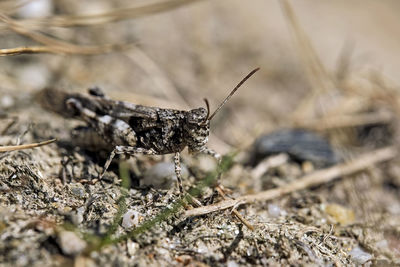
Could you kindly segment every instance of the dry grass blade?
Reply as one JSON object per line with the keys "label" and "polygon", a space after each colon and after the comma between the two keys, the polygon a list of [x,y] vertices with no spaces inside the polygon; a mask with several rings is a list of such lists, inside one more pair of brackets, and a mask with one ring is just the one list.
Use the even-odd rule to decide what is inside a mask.
{"label": "dry grass blade", "polygon": [[17,123],[18,119],[18,117],[10,117],[11,121],[5,125],[5,126],[0,132],[0,136],[3,135],[5,135],[8,130],[14,125]]}
{"label": "dry grass blade", "polygon": [[163,92],[166,98],[169,98],[171,102],[178,102],[181,107],[186,108],[184,109],[191,107],[182,96],[180,93],[160,67],[156,63],[153,59],[147,55],[144,51],[139,48],[136,48],[127,53],[128,58],[136,64],[145,71],[149,78],[151,77],[151,79],[157,87],[159,92]]}
{"label": "dry grass blade", "polygon": [[289,23],[290,28],[294,36],[299,48],[299,53],[302,57],[304,65],[306,68],[308,76],[315,92],[319,92],[321,90],[329,90],[335,87],[330,76],[323,65],[320,59],[312,45],[306,33],[302,29],[293,9],[287,0],[280,1],[283,10]]}
{"label": "dry grass blade", "polygon": [[23,24],[17,21],[12,19],[4,14],[0,13],[0,21],[4,22],[10,29],[17,33],[25,36],[39,43],[44,44],[47,48],[40,48],[49,52],[53,53],[76,54],[95,54],[104,53],[119,49],[126,49],[134,44],[112,44],[97,46],[83,46],[77,45],[48,36],[44,35],[44,34],[27,29]]}
{"label": "dry grass blade", "polygon": [[296,126],[306,128],[318,130],[327,130],[339,128],[344,128],[375,124],[379,123],[383,123],[385,124],[390,123],[393,119],[393,115],[387,112],[373,112],[375,113],[358,114],[350,115],[328,116],[321,119],[307,120],[297,123]]}
{"label": "dry grass blade", "polygon": [[45,53],[57,53],[57,51],[56,51],[50,47],[44,46],[33,46],[31,47],[19,47],[4,49],[0,49],[0,56],[8,56],[26,54]]}
{"label": "dry grass blade", "polygon": [[240,204],[246,204],[253,203],[257,201],[264,201],[274,199],[293,192],[314,186],[327,183],[339,177],[342,177],[361,171],[370,167],[377,163],[393,159],[397,154],[397,149],[394,147],[388,147],[370,152],[360,156],[358,158],[345,163],[339,164],[330,168],[322,169],[306,175],[287,185],[274,189],[268,190],[255,194],[242,196],[234,200],[225,200],[215,204],[186,211],[183,215],[186,217],[202,215],[221,210],[236,206]]}
{"label": "dry grass blade", "polygon": [[327,92],[336,88],[335,84],[331,77],[326,70],[312,45],[308,37],[301,27],[297,17],[291,6],[287,0],[280,1],[280,3],[283,11],[288,21],[289,27],[295,39],[300,57],[305,68],[308,79],[312,87],[312,90],[309,94],[300,104],[293,113],[296,121],[300,120],[313,112],[313,106],[317,96],[323,92]]}
{"label": "dry grass blade", "polygon": [[95,46],[84,46],[76,45],[65,42],[63,43],[68,45],[68,47],[64,46],[50,47],[52,46],[42,46],[24,47],[20,47],[5,49],[0,49],[0,56],[10,56],[26,54],[37,54],[41,53],[62,54],[73,54],[90,55],[106,53],[119,50],[124,50],[130,47],[134,46],[134,44],[113,45]]}
{"label": "dry grass blade", "polygon": [[52,143],[56,141],[56,139],[53,139],[45,141],[42,142],[29,144],[12,146],[0,146],[0,152],[6,152],[18,150],[29,149],[46,145]]}
{"label": "dry grass blade", "polygon": [[33,0],[4,0],[0,2],[0,10],[5,13],[12,13],[19,8],[27,4]]}
{"label": "dry grass blade", "polygon": [[62,27],[85,26],[108,23],[122,20],[142,17],[163,12],[200,1],[201,0],[170,0],[168,1],[158,1],[154,2],[139,6],[122,8],[99,14],[70,16],[55,16],[47,18],[23,20],[22,23],[31,28],[38,28],[51,26],[56,27]]}

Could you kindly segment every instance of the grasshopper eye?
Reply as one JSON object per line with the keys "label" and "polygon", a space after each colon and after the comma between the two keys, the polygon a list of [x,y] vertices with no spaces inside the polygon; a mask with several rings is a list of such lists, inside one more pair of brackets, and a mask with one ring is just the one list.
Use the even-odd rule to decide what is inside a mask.
{"label": "grasshopper eye", "polygon": [[207,110],[203,108],[197,108],[199,109],[194,109],[189,111],[187,117],[187,122],[192,124],[196,124],[203,123],[206,119],[207,121],[208,114]]}

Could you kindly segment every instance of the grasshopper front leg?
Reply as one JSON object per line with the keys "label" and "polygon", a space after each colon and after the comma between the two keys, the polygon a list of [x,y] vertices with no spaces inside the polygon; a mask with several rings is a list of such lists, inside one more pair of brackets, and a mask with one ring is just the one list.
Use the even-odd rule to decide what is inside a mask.
{"label": "grasshopper front leg", "polygon": [[[134,147],[126,146],[116,146],[112,152],[111,152],[110,156],[106,162],[102,173],[100,177],[100,180],[104,175],[105,173],[112,161],[116,154],[125,154],[133,156],[136,154],[155,155],[157,154],[155,150],[151,149],[147,149]],[[183,193],[183,191],[181,171],[180,152],[176,152],[174,158],[175,168],[175,172],[177,177],[179,189],[181,193]]]}
{"label": "grasshopper front leg", "polygon": [[104,175],[105,173],[112,161],[116,154],[125,154],[133,156],[136,154],[140,154],[153,155],[158,154],[152,149],[147,149],[134,147],[128,146],[116,146],[111,153],[105,164],[102,174],[100,176],[100,180]]}
{"label": "grasshopper front leg", "polygon": [[[220,154],[215,151],[212,149],[206,147],[205,149],[201,151],[201,153],[212,156],[217,162],[217,166],[218,168],[220,164],[222,159]],[[220,183],[220,179],[222,174],[219,171],[218,174],[216,181],[216,184],[219,185]]]}
{"label": "grasshopper front leg", "polygon": [[183,189],[181,173],[181,165],[180,156],[180,152],[176,152],[174,156],[175,172],[175,173],[177,177],[178,184],[181,195],[182,194],[184,193]]}
{"label": "grasshopper front leg", "polygon": [[221,162],[221,155],[212,149],[206,147],[203,151],[200,152],[211,156],[216,159],[216,160],[218,164],[218,166]]}

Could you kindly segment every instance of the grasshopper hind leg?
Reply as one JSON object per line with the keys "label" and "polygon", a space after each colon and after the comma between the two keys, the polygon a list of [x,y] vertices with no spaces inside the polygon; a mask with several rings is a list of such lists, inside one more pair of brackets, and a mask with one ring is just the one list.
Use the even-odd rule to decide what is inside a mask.
{"label": "grasshopper hind leg", "polygon": [[96,87],[92,87],[88,89],[88,93],[93,96],[104,98],[106,98],[106,96],[104,92],[99,87],[95,86]]}
{"label": "grasshopper hind leg", "polygon": [[111,145],[102,138],[95,129],[92,128],[87,126],[79,126],[74,128],[71,132],[71,137],[73,144],[77,144],[76,145],[85,149],[92,152],[103,151],[109,151],[113,149],[113,146]]}
{"label": "grasshopper hind leg", "polygon": [[79,115],[80,119],[88,123],[88,125],[92,128],[108,143],[118,146],[135,146],[137,141],[137,137],[135,132],[131,128],[128,123],[120,119],[107,115],[100,115],[93,111],[82,106],[82,104],[78,99],[70,98],[66,103],[68,107],[74,110],[77,115]]}

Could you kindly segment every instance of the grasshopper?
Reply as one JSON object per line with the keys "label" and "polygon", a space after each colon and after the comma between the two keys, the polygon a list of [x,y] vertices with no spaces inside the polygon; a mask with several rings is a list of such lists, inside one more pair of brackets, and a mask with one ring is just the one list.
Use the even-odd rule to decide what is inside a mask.
{"label": "grasshopper", "polygon": [[205,99],[206,108],[201,107],[187,111],[144,106],[122,101],[111,100],[98,88],[89,89],[89,94],[67,93],[50,89],[43,90],[42,94],[45,98],[44,106],[65,116],[77,118],[87,123],[89,129],[94,131],[107,144],[114,147],[104,166],[100,179],[105,173],[113,159],[118,154],[133,155],[137,154],[158,155],[174,153],[175,171],[180,192],[183,193],[181,170],[180,152],[187,146],[190,154],[204,153],[212,156],[219,162],[221,157],[218,153],[206,146],[208,141],[210,125],[211,120],[246,80],[250,78],[260,68],[256,68],[244,77],[210,116],[209,102]]}

